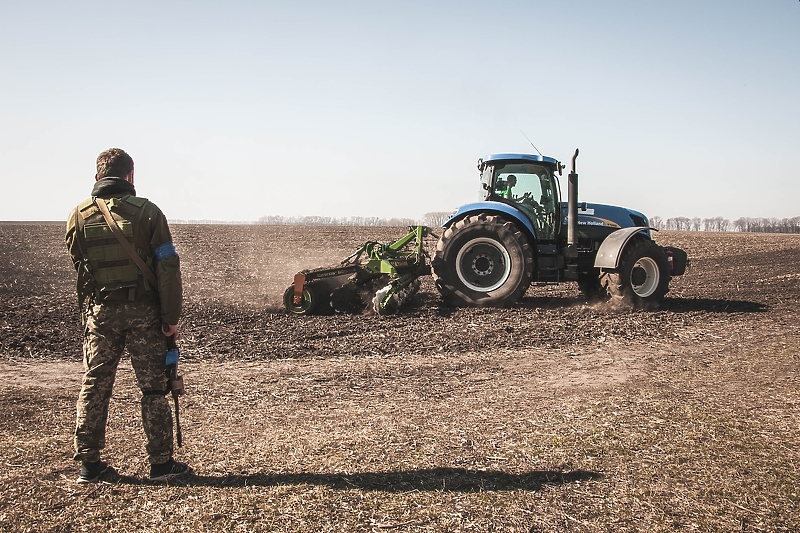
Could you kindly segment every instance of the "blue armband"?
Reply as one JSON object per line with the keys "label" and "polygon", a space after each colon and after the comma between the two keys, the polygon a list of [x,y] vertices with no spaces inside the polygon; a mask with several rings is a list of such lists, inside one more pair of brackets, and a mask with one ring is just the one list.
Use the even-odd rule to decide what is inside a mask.
{"label": "blue armband", "polygon": [[155,260],[159,261],[173,256],[177,256],[177,252],[173,243],[171,242],[166,242],[154,249]]}

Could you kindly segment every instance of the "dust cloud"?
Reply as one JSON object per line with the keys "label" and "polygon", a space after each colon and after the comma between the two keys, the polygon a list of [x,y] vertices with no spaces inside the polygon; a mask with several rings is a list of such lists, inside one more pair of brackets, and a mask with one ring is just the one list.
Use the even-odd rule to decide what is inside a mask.
{"label": "dust cloud", "polygon": [[[291,285],[296,272],[305,269],[336,265],[364,244],[365,229],[361,228],[302,226],[278,226],[256,225],[245,227],[233,226],[174,225],[172,231],[184,268],[184,290],[186,295],[204,305],[232,306],[276,312],[283,309],[282,297],[285,290]],[[391,241],[406,233],[402,228],[375,227],[374,235],[369,239],[381,242]],[[190,268],[189,263],[216,265],[212,270]],[[270,238],[279,234],[281,238]]]}

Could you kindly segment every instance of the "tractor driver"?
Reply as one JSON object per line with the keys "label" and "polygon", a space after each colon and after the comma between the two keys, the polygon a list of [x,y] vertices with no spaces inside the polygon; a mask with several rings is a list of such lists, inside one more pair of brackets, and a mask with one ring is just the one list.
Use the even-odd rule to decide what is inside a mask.
{"label": "tractor driver", "polygon": [[512,189],[517,184],[517,180],[516,176],[512,174],[507,177],[505,190],[504,188],[501,193],[501,197],[509,200],[513,200]]}

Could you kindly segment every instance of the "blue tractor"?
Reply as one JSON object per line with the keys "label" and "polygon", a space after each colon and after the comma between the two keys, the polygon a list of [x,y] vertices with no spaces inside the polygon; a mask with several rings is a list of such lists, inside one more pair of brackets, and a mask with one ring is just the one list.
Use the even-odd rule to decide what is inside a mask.
{"label": "blue tractor", "polygon": [[682,275],[688,263],[687,254],[679,248],[658,246],[653,240],[647,217],[640,212],[616,206],[578,202],[578,178],[575,168],[578,153],[576,149],[568,179],[568,202],[562,202],[558,178],[565,167],[557,159],[541,155],[503,153],[488,156],[478,160],[481,200],[460,207],[445,224],[431,259],[431,270],[436,285],[444,300],[453,305],[488,306],[506,306],[518,301],[532,283],[577,282],[579,288],[589,298],[607,297],[637,308],[652,308],[659,303],[667,292],[671,277]]}

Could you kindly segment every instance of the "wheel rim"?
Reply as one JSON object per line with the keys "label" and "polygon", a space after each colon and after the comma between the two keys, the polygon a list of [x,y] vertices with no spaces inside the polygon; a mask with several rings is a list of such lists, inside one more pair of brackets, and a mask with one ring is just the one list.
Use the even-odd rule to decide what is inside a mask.
{"label": "wheel rim", "polygon": [[640,298],[645,298],[656,292],[660,278],[660,273],[658,265],[656,261],[649,257],[641,257],[634,265],[631,272],[631,277],[630,281],[633,292]]}
{"label": "wheel rim", "polygon": [[502,286],[509,278],[511,261],[508,251],[496,240],[489,238],[477,238],[466,243],[458,253],[456,261],[456,272],[460,280],[468,289],[478,292],[490,292]]}
{"label": "wheel rim", "polygon": [[309,289],[304,289],[302,292],[302,302],[298,305],[294,304],[293,297],[293,286],[289,288],[292,290],[287,289],[284,298],[284,304],[288,311],[294,314],[306,314],[311,308],[314,303],[314,297]]}

